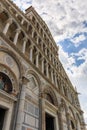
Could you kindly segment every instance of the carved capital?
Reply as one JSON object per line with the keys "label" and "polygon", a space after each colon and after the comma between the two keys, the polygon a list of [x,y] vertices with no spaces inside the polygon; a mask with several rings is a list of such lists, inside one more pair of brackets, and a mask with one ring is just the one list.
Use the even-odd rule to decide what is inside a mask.
{"label": "carved capital", "polygon": [[12,24],[13,19],[11,18],[9,18],[6,22],[10,24]]}
{"label": "carved capital", "polygon": [[21,29],[19,27],[17,30],[16,28],[16,33],[20,33],[21,31]]}
{"label": "carved capital", "polygon": [[24,76],[22,76],[22,80],[21,80],[23,85],[27,85],[28,81],[29,83],[29,79],[28,79]]}
{"label": "carved capital", "polygon": [[23,41],[27,42],[29,40],[27,39],[29,38],[25,37],[24,36]]}

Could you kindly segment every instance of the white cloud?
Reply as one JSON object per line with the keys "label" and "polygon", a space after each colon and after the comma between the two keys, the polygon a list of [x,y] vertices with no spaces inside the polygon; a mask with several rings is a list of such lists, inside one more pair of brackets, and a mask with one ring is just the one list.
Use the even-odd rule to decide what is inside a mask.
{"label": "white cloud", "polygon": [[77,48],[81,43],[81,41],[83,41],[87,38],[83,35],[84,34],[80,35],[77,37],[71,39],[71,40],[75,45]]}
{"label": "white cloud", "polygon": [[87,28],[85,27],[84,26],[83,22],[86,21],[87,21],[87,10],[86,3],[87,5],[87,0],[83,0],[85,1],[83,2],[80,0],[75,0],[77,1],[73,0],[72,1],[62,0],[47,0],[49,1],[45,0],[44,1],[42,0],[15,0],[16,5],[17,4],[21,7],[25,9],[27,8],[29,8],[27,7],[31,5],[32,2],[32,5],[45,21],[48,25],[48,26],[50,29],[56,41],[60,41],[65,39],[66,38],[71,38],[77,33],[87,32]]}
{"label": "white cloud", "polygon": [[[74,1],[74,0],[73,1],[61,0],[63,1],[59,0],[51,0],[47,2],[46,0],[44,2],[40,0],[36,1],[38,0],[33,0],[33,4],[38,13],[42,16],[48,25],[51,30],[52,33],[56,41],[64,40],[66,38],[71,38],[77,33],[83,32],[87,32],[87,28],[85,27],[84,26],[83,21],[86,21],[87,17],[86,15],[87,13],[87,9],[85,3],[86,5],[87,1],[85,0],[84,0],[83,4],[81,0]],[[42,15],[44,11],[45,13],[46,11],[46,15]],[[85,8],[82,10],[80,9]],[[51,20],[51,24],[50,22]]]}

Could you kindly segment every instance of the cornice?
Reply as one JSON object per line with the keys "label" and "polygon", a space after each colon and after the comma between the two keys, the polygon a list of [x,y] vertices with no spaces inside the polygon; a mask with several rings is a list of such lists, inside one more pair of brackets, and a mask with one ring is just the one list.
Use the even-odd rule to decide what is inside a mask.
{"label": "cornice", "polygon": [[0,89],[0,96],[2,97],[3,96],[7,101],[7,98],[11,100],[12,101],[17,101],[17,98],[16,97],[12,95],[7,93],[4,91]]}

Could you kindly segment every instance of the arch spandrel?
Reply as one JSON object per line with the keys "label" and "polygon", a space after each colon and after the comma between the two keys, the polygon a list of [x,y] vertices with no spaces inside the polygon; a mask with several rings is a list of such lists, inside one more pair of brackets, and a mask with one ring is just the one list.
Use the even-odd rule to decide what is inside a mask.
{"label": "arch spandrel", "polygon": [[70,106],[68,109],[68,112],[71,118],[75,119],[75,115],[74,111]]}
{"label": "arch spandrel", "polygon": [[30,75],[33,75],[37,80],[38,85],[40,86],[41,84],[39,76],[32,70],[30,70],[30,69],[25,72],[26,77]]}
{"label": "arch spandrel", "polygon": [[8,54],[6,52],[0,51],[0,61],[1,65],[2,63],[9,67],[15,74],[17,78],[17,80],[20,76],[18,75],[20,75],[18,66],[16,62],[13,58],[14,57],[12,57]]}
{"label": "arch spandrel", "polygon": [[27,79],[29,79],[28,85],[28,89],[29,89],[34,92],[35,95],[39,96],[40,88],[40,83],[41,85],[40,80],[40,79],[38,75],[33,71],[32,70],[28,70],[25,75],[26,75]]}

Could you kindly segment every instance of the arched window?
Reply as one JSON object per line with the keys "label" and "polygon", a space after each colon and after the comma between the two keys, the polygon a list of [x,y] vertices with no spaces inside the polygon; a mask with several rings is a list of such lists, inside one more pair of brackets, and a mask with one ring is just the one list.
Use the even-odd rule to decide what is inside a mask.
{"label": "arched window", "polygon": [[8,13],[4,10],[0,13],[0,31],[2,31],[4,29],[6,22],[9,18],[9,17]]}
{"label": "arched window", "polygon": [[12,85],[11,81],[7,75],[1,72],[0,73],[0,89],[6,91],[4,92],[11,93],[12,91]]}
{"label": "arched window", "polygon": [[64,94],[67,98],[67,88],[66,90],[65,86],[63,86]]}
{"label": "arched window", "polygon": [[46,94],[46,98],[50,103],[54,104],[54,102],[50,94]]}
{"label": "arched window", "polygon": [[17,28],[17,24],[13,21],[9,28],[7,33],[7,37],[12,41],[14,41],[15,33],[15,32]]}
{"label": "arched window", "polygon": [[24,32],[22,31],[21,31],[18,37],[17,46],[20,51],[22,51],[23,45],[23,40],[25,36]]}
{"label": "arched window", "polygon": [[36,21],[34,15],[32,18],[32,22],[35,24]]}

